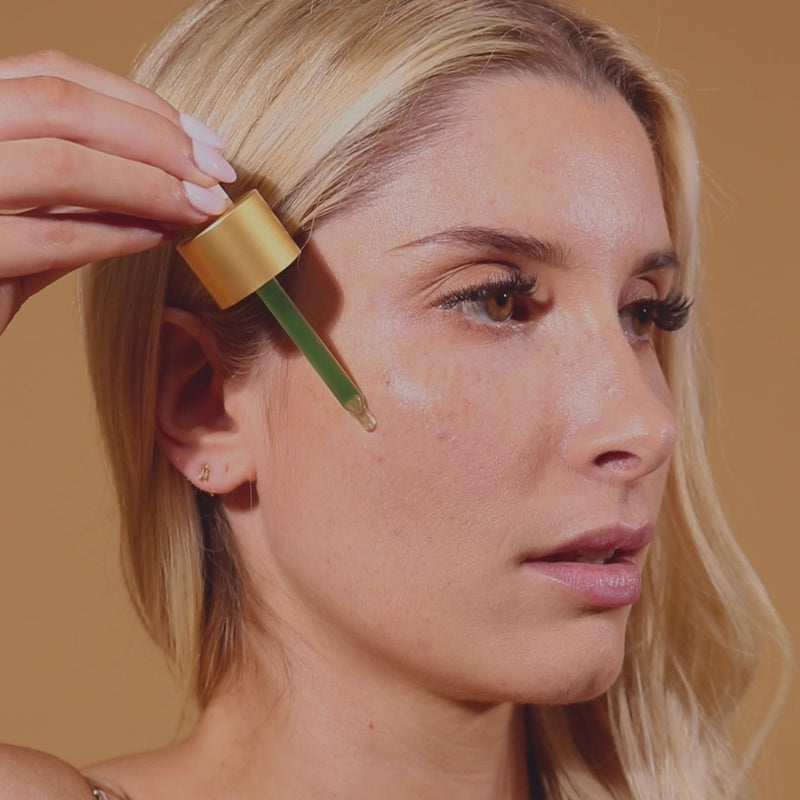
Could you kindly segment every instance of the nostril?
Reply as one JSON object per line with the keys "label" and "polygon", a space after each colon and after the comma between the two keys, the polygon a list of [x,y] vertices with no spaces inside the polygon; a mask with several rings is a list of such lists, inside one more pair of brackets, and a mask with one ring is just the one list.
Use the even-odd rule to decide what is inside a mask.
{"label": "nostril", "polygon": [[595,458],[595,465],[599,467],[609,467],[613,469],[623,469],[629,467],[631,463],[638,460],[637,456],[627,451],[619,450],[605,451]]}

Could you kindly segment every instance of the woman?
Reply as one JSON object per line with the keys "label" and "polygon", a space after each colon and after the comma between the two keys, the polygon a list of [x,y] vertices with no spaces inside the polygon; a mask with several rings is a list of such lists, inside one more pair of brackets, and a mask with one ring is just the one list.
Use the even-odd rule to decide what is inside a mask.
{"label": "woman", "polygon": [[[317,376],[273,328],[256,300],[221,313],[170,246],[93,269],[84,285],[89,363],[120,499],[131,592],[152,634],[192,685],[202,714],[194,733],[171,749],[91,767],[85,774],[94,789],[136,798],[233,794],[239,797],[736,797],[743,791],[728,732],[729,718],[751,676],[760,628],[777,626],[763,594],[728,533],[707,475],[698,392],[701,331],[687,318],[697,314],[696,159],[681,105],[649,64],[614,33],[561,7],[507,0],[428,3],[278,1],[238,4],[199,3],[167,31],[134,76],[172,103],[217,127],[239,174],[231,194],[258,187],[305,249],[285,284],[364,389],[379,423],[374,435],[361,432],[326,393]],[[231,176],[212,151],[222,143],[185,121],[210,151],[191,146],[174,111],[150,94],[72,63],[53,68],[69,80],[67,108],[89,101],[79,83],[101,92],[91,121],[126,114],[146,122],[141,142],[106,138],[105,127],[58,134],[88,144],[98,177],[108,175],[108,155],[126,158],[118,187],[84,177],[75,189],[24,187],[5,207],[87,206],[137,219],[133,235],[93,219],[87,232],[63,233],[82,223],[16,215],[13,225],[55,225],[75,246],[50,264],[24,242],[14,263],[31,275],[159,244],[175,226],[198,225],[220,210],[202,189]],[[86,796],[89,783],[39,755],[7,751],[8,772],[20,784]],[[11,310],[46,277],[8,283]],[[23,61],[10,68],[36,75],[41,65]]]}

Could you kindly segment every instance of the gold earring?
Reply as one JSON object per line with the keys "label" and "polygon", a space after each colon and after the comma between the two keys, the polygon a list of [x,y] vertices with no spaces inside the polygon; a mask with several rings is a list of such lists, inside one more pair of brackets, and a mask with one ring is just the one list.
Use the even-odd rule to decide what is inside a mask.
{"label": "gold earring", "polygon": [[209,480],[210,472],[210,467],[208,463],[203,463],[198,479],[199,482],[206,482]]}

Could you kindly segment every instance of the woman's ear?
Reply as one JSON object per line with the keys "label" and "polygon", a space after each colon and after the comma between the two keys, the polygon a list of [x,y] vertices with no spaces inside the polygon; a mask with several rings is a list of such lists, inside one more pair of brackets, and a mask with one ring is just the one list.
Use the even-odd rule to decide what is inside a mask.
{"label": "woman's ear", "polygon": [[166,308],[162,320],[158,391],[156,407],[157,439],[159,446],[171,463],[196,487],[212,494],[226,494],[255,479],[254,463],[239,421],[228,412],[232,381],[225,374],[217,345],[204,323],[198,316],[180,309]]}

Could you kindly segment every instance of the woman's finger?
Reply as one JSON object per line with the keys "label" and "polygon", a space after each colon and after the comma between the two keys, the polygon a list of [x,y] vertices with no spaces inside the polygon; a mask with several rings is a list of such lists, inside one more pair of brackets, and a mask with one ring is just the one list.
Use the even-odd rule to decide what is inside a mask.
{"label": "woman's finger", "polygon": [[161,115],[59,78],[47,77],[0,80],[0,143],[43,138],[60,139],[157,167],[182,179],[203,185],[235,180],[235,171],[214,148],[192,139],[180,128]]}
{"label": "woman's finger", "polygon": [[[57,205],[75,206],[165,222],[188,225],[198,224],[209,214],[222,213],[224,202],[206,188],[188,184],[159,168],[57,139],[0,142],[0,209],[23,209]],[[212,205],[198,208],[196,196],[204,197]]]}
{"label": "woman's finger", "polygon": [[[5,244],[0,250],[0,281],[19,280],[21,285],[38,289],[54,280],[65,272],[90,262],[142,251],[170,241],[174,234],[170,231],[155,225],[147,226],[124,217],[97,214],[75,215],[60,214],[48,216],[26,216],[0,217],[0,238]],[[23,301],[30,292],[22,296]]]}
{"label": "woman's finger", "polygon": [[38,76],[49,76],[63,79],[99,93],[149,110],[162,116],[176,125],[180,125],[179,114],[168,102],[150,90],[132,81],[56,50],[47,50],[25,55],[5,58],[0,61],[0,80]]}
{"label": "woman's finger", "polygon": [[34,294],[78,266],[92,261],[135,253],[161,245],[171,240],[172,234],[167,231],[135,225],[128,219],[97,215],[77,216],[56,215],[49,217],[0,217],[0,237],[6,243],[0,252],[0,334],[25,301]]}

